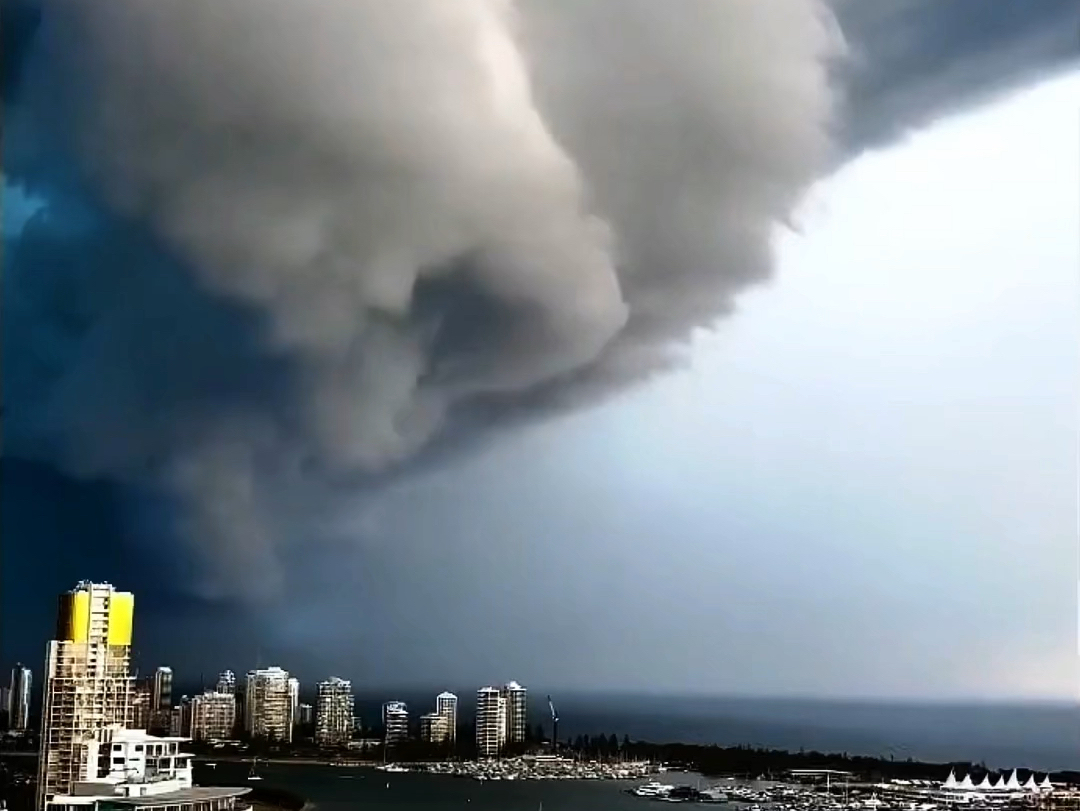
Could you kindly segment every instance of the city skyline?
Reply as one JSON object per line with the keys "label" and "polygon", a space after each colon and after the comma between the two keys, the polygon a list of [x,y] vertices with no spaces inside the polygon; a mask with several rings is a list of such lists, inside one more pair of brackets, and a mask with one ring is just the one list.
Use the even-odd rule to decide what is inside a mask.
{"label": "city skyline", "polygon": [[[512,680],[499,686],[480,688],[474,714],[467,705],[464,719],[458,712],[458,696],[445,690],[437,695],[432,691],[421,697],[415,697],[417,712],[422,713],[417,721],[415,714],[410,716],[408,703],[400,700],[384,701],[379,704],[389,723],[383,723],[383,729],[371,721],[376,716],[364,714],[369,723],[361,724],[359,714],[354,714],[348,744],[349,748],[368,749],[374,744],[371,738],[373,732],[384,746],[384,757],[406,752],[405,744],[413,745],[419,743],[436,747],[424,750],[432,754],[439,752],[445,757],[449,752],[460,751],[454,744],[453,736],[447,739],[447,732],[476,731],[475,748],[469,738],[466,749],[484,757],[520,753],[519,743],[524,743],[534,751],[537,746],[551,746],[548,733],[555,729],[547,723],[557,717],[554,708],[540,702],[544,707],[537,707],[533,718],[529,719],[524,687]],[[225,670],[220,673],[216,683],[205,692],[194,696],[180,695],[172,714],[172,726],[165,734],[175,741],[191,739],[207,743],[213,740],[244,741],[246,735],[226,734],[231,726],[232,734],[238,731],[237,723],[242,717],[238,711],[241,706],[234,693],[216,691],[219,685],[227,687],[236,681],[232,670]],[[80,617],[79,623],[84,627],[97,629],[98,638],[119,640],[132,623],[124,617],[124,603],[130,609],[133,605],[130,593],[120,593],[118,621],[112,625],[116,633],[110,637],[108,616],[110,616],[109,599],[117,590],[108,584],[96,584],[84,581],[72,592],[65,595],[61,607],[59,637],[76,636],[71,630],[73,623],[71,617]],[[642,717],[651,717],[662,725],[674,721],[692,726],[700,721],[689,720],[685,714],[688,708],[698,719],[703,710],[710,715],[716,711],[700,703],[681,709],[678,701],[668,698],[638,696],[632,706],[622,703],[613,715],[606,716],[615,729],[633,729],[639,725]],[[572,728],[580,730],[582,721],[587,725],[595,722],[597,705],[595,698],[585,704],[574,702],[565,705],[561,699],[557,699],[564,708],[570,708],[571,718],[581,715],[576,724],[573,720],[571,730],[561,729],[567,737],[561,738],[567,748],[589,746],[590,735],[583,736]],[[299,736],[292,740],[302,746],[319,745],[318,719],[311,704],[298,704],[303,715],[292,720],[297,730],[303,729]],[[284,706],[291,711],[293,690],[296,680],[281,668],[269,667],[249,671],[249,676],[260,673],[272,675],[282,688],[278,692],[282,700],[275,705],[279,709]],[[99,681],[94,691],[105,690],[87,707],[108,706],[113,708],[112,718],[133,718],[114,699],[123,694]],[[777,722],[791,723],[811,708],[804,705],[790,703],[772,709],[774,735]],[[897,706],[905,718],[894,713],[889,735],[899,735],[894,741],[903,739],[903,730],[908,724],[907,716],[913,711],[920,712],[916,705],[906,709]],[[824,715],[818,712],[819,723],[843,723],[842,718],[848,711],[843,706],[834,704],[822,708]],[[142,746],[139,742],[154,737],[130,720],[123,724],[135,738],[127,739],[125,746]],[[745,712],[756,712],[741,702],[729,704],[726,712],[738,715]],[[128,670],[127,680],[118,670],[111,678],[130,683],[135,694],[138,686]],[[978,711],[975,716],[963,722],[962,717],[954,715],[950,726],[958,721],[968,725],[973,719],[978,723],[987,723]],[[1021,730],[1015,723],[1005,723],[1012,731],[1011,736],[1035,733],[1040,729]],[[105,735],[116,734],[107,732],[107,714],[98,713],[94,717]],[[729,735],[722,730],[729,726],[734,717],[728,716],[717,730],[720,735]],[[937,708],[934,714],[953,713],[959,708],[942,706]],[[67,695],[67,680],[59,682],[57,695]],[[142,680],[148,697],[154,681],[153,677]],[[1044,727],[1039,739],[1045,743],[1045,732],[1060,736],[1061,731],[1054,733],[1051,727]],[[346,726],[345,718],[339,717],[335,726],[342,732]],[[345,685],[344,680],[324,679],[324,684]],[[991,745],[991,752],[998,743],[1008,748],[1008,742],[983,741]],[[351,689],[337,692],[347,699],[353,698]],[[59,741],[68,739],[52,735],[41,739],[42,744],[48,739]],[[448,727],[438,716],[452,716],[453,720]],[[172,668],[160,665],[154,672],[171,672]],[[83,650],[89,642],[79,641],[75,650]],[[872,708],[868,704],[856,709],[861,714]],[[521,729],[520,719],[525,719],[524,734],[512,730]],[[49,642],[50,657],[58,642]],[[89,594],[106,595],[93,600],[85,597]],[[79,594],[83,595],[81,608],[72,607],[79,603]],[[600,707],[605,699],[609,702],[614,696],[601,697]],[[484,695],[492,699],[486,709]],[[522,700],[514,702],[510,697],[516,694]],[[1055,713],[1059,719],[1063,714],[1059,708]],[[101,618],[93,621],[84,618],[93,616]],[[1075,733],[1075,727],[1069,726],[1069,734]],[[87,750],[86,757],[93,759],[94,755]],[[85,661],[101,660],[98,655]],[[542,722],[534,729],[533,724],[536,720]],[[67,717],[62,710],[58,718]],[[609,743],[609,748],[614,751],[615,744]],[[955,759],[957,754],[943,756]],[[56,691],[46,688],[49,695]],[[546,710],[550,710],[551,718],[547,717]],[[515,707],[525,710],[514,712]],[[606,712],[611,712],[610,703]],[[1046,720],[1054,717],[1053,712]],[[795,746],[805,745],[797,742]]]}

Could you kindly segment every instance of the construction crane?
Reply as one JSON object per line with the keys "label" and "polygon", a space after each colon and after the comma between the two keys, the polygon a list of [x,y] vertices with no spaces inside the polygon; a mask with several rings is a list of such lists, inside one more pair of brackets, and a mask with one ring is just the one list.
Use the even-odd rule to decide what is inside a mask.
{"label": "construction crane", "polygon": [[558,725],[559,719],[557,711],[549,694],[547,698],[552,720],[552,752],[557,754],[558,744]]}

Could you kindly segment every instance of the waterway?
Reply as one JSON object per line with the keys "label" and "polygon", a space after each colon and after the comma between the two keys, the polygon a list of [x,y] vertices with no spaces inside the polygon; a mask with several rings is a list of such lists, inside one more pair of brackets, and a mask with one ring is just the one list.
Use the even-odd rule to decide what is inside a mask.
{"label": "waterway", "polygon": [[[263,778],[257,785],[285,789],[307,798],[318,811],[343,811],[347,809],[411,811],[451,811],[537,811],[542,805],[543,811],[646,811],[656,808],[656,803],[624,793],[630,783],[619,781],[476,781],[472,779],[420,774],[387,774],[371,768],[350,768],[310,765],[259,765],[259,773]],[[256,785],[248,782],[246,764],[222,762],[216,769],[197,766],[196,780],[203,784]],[[668,774],[662,776],[665,782],[695,783],[696,776]]]}

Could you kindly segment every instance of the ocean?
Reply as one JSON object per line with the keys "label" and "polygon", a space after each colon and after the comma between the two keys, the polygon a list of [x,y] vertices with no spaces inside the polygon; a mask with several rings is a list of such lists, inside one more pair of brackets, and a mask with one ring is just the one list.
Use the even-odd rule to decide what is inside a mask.
{"label": "ocean", "polygon": [[[901,703],[827,700],[653,696],[554,695],[560,716],[559,737],[563,740],[580,735],[613,734],[654,742],[680,742],[728,745],[749,745],[797,751],[843,752],[903,760],[984,762],[992,768],[1025,767],[1042,770],[1080,770],[1080,704],[938,703]],[[542,724],[550,735],[550,718],[542,693],[530,692],[530,724]],[[434,692],[429,695],[403,695],[413,716],[426,712],[434,702]],[[380,698],[360,698],[357,711],[366,719],[378,718]],[[462,690],[460,712],[463,719],[471,717],[470,695]]]}

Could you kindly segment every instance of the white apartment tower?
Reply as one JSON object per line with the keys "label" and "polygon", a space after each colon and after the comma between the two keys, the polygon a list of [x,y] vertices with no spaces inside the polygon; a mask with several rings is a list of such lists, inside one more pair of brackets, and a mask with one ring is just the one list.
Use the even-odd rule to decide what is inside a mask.
{"label": "white apartment tower", "polygon": [[342,746],[348,744],[352,734],[354,701],[350,682],[337,677],[333,677],[318,684],[315,717],[315,735],[316,743],[321,746]]}
{"label": "white apartment tower", "polygon": [[400,701],[391,701],[383,705],[383,719],[385,731],[385,746],[391,747],[408,739],[409,733],[409,723],[407,705]]}
{"label": "white apartment tower", "polygon": [[236,723],[236,698],[234,693],[205,692],[193,698],[191,705],[191,736],[195,741],[226,740],[232,738]]}
{"label": "white apartment tower", "polygon": [[299,702],[300,684],[297,678],[290,678],[288,682],[290,699],[290,724],[294,726],[299,723],[299,717],[298,713],[299,707]]}
{"label": "white apartment tower", "polygon": [[126,728],[129,721],[130,703],[133,681],[129,674],[134,599],[131,593],[117,591],[111,584],[82,581],[73,590],[61,595],[55,638],[48,643],[44,675],[41,737],[38,770],[37,808],[43,808],[54,796],[70,794],[75,783],[89,779],[89,752],[107,739],[113,728]]}
{"label": "white apartment tower", "polygon": [[7,696],[6,707],[8,714],[8,725],[10,730],[19,732],[27,730],[29,726],[29,719],[32,678],[31,670],[19,663],[11,670],[10,686]]}
{"label": "white apartment tower", "polygon": [[484,687],[477,691],[476,727],[476,742],[478,757],[496,757],[506,743],[506,700],[498,687]]}
{"label": "white apartment tower", "polygon": [[288,742],[292,742],[293,690],[288,672],[278,667],[250,671],[247,676],[247,684],[244,713],[246,730],[252,738]]}
{"label": "white apartment tower", "polygon": [[455,694],[448,692],[443,692],[436,697],[436,713],[444,719],[445,733],[445,741],[452,744],[456,742],[458,699]]}
{"label": "white apartment tower", "polygon": [[501,694],[505,700],[506,725],[506,742],[513,744],[517,744],[525,742],[527,727],[527,689],[515,681],[511,681],[502,687]]}

